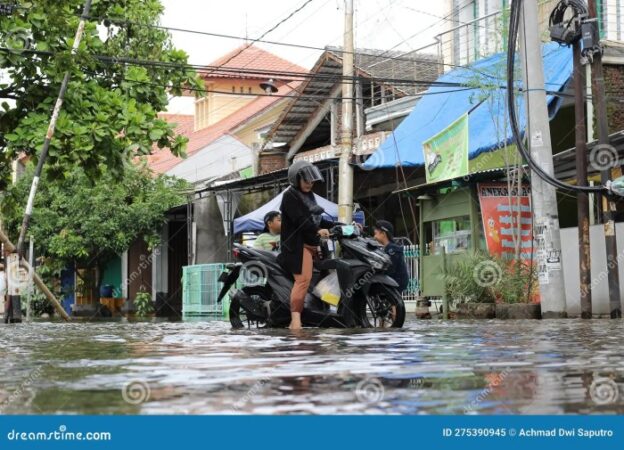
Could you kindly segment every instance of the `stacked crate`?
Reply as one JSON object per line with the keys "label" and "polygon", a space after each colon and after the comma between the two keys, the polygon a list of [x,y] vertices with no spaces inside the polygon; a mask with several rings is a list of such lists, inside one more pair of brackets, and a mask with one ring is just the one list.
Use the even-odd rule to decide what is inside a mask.
{"label": "stacked crate", "polygon": [[218,303],[217,301],[219,293],[224,284],[217,280],[226,267],[221,263],[187,266],[183,268],[183,302],[182,311],[184,317],[227,317],[227,313],[229,308],[229,297],[226,295],[222,302]]}

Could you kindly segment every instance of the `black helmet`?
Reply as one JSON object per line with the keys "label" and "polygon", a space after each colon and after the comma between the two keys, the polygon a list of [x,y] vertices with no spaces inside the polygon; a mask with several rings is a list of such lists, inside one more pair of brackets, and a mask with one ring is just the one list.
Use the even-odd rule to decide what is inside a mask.
{"label": "black helmet", "polygon": [[321,173],[317,167],[312,164],[304,160],[300,160],[293,163],[290,167],[288,171],[288,179],[291,185],[296,188],[299,188],[299,178],[301,177],[304,181],[308,182],[325,181]]}

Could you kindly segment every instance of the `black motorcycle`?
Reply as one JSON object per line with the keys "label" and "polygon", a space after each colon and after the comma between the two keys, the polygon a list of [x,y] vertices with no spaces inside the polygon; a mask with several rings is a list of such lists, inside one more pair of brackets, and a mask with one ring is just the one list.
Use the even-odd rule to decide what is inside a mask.
{"label": "black motorcycle", "polygon": [[[339,259],[331,257],[328,242],[324,242],[321,259],[315,261],[313,277],[301,317],[304,327],[402,327],[405,319],[405,307],[396,282],[385,273],[392,262],[381,246],[373,239],[360,236],[358,228],[350,225],[337,225],[330,232],[331,243],[340,245],[342,255]],[[235,243],[234,255],[240,262],[228,264],[218,280],[224,283],[218,299],[219,303],[234,285],[234,290],[230,297],[229,317],[233,328],[242,328],[246,326],[287,327],[290,322],[290,294],[294,281],[293,276],[278,264],[276,253],[254,249]]]}

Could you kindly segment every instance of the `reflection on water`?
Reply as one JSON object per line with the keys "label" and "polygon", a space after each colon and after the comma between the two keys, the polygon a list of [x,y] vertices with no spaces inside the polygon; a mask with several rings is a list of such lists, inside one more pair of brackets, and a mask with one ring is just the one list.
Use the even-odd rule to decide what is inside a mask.
{"label": "reflection on water", "polygon": [[403,414],[522,414],[611,413],[624,414],[624,321],[553,321],[411,321],[400,331],[332,330],[305,330],[297,336],[285,330],[258,330],[232,331],[225,322],[161,323],[35,323],[0,327],[0,412],[7,414],[76,413],[105,414],[341,414],[380,413]]}

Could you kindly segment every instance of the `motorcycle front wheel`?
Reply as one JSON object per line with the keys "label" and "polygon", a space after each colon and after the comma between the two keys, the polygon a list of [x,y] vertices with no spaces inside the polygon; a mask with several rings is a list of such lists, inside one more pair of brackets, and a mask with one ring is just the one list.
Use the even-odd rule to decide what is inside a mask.
{"label": "motorcycle front wheel", "polygon": [[404,302],[400,294],[396,289],[379,284],[371,285],[370,290],[360,303],[360,317],[363,327],[386,328],[401,328],[404,323],[406,314]]}

